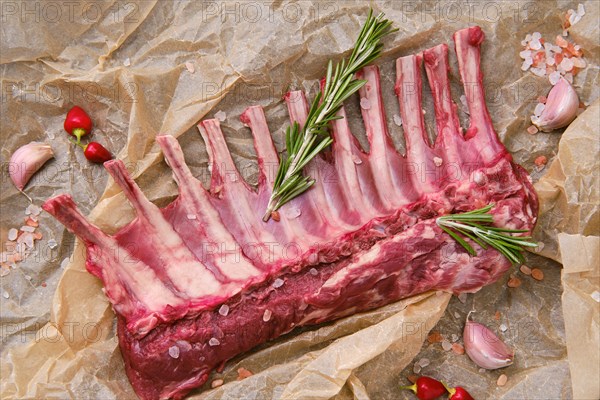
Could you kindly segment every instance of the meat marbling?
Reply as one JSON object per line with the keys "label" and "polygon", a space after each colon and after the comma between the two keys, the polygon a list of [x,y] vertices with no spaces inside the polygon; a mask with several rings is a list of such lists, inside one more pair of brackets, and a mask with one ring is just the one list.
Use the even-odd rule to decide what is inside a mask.
{"label": "meat marbling", "polygon": [[[169,135],[156,138],[179,186],[179,197],[163,210],[148,201],[119,160],[104,164],[137,212],[137,218],[113,236],[104,233],[81,216],[70,197],[64,194],[49,200],[42,206],[87,244],[87,270],[102,280],[105,292],[117,314],[119,342],[128,378],[141,399],[180,398],[206,381],[210,372],[230,358],[303,325],[316,324],[374,308],[425,291],[473,292],[499,278],[511,265],[493,249],[478,249],[475,258],[436,226],[435,216],[469,210],[494,202],[493,217],[498,225],[518,229],[534,229],[538,205],[528,174],[515,163],[495,133],[484,99],[480,61],[481,28],[474,27],[458,31],[454,36],[461,80],[464,84],[471,122],[464,136],[451,97],[448,76],[448,47],[444,44],[397,60],[397,91],[407,148],[405,157],[395,150],[388,134],[377,66],[368,66],[358,75],[369,82],[360,91],[361,98],[369,100],[361,110],[371,151],[363,151],[349,129],[346,118],[332,122],[333,143],[330,156],[313,160],[309,173],[316,178],[316,186],[280,209],[280,221],[261,221],[272,187],[278,158],[261,106],[249,107],[240,118],[252,129],[260,172],[257,190],[248,185],[236,170],[217,120],[203,120],[198,126],[207,146],[213,173],[208,192],[187,168],[178,141]],[[421,67],[423,60],[434,101],[437,138],[430,146],[421,110]],[[285,98],[292,121],[303,123],[307,116],[307,103],[303,92],[290,92]]]}

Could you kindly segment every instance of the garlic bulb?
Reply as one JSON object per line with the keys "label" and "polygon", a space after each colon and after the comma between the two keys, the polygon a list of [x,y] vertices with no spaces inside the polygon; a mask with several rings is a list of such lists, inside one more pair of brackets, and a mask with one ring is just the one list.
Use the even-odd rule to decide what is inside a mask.
{"label": "garlic bulb", "polygon": [[29,180],[42,166],[45,162],[54,157],[52,149],[50,146],[44,143],[36,142],[32,142],[25,145],[16,150],[11,157],[8,168],[9,176],[17,188],[22,191]]}
{"label": "garlic bulb", "polygon": [[464,329],[463,336],[465,351],[471,360],[480,367],[491,370],[505,367],[513,363],[514,352],[493,333],[490,329],[483,325],[469,320],[469,316],[467,316],[466,324]]}
{"label": "garlic bulb", "polygon": [[576,117],[579,106],[579,97],[569,82],[565,78],[561,77],[557,84],[549,92],[545,106],[540,116],[532,116],[531,121],[541,131],[547,132],[564,127],[571,123]]}

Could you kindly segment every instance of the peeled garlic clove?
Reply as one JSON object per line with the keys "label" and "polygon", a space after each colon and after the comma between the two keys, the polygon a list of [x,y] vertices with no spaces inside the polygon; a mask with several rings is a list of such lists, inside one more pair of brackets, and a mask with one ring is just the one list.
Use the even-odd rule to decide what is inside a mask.
{"label": "peeled garlic clove", "polygon": [[11,157],[9,165],[9,175],[15,186],[21,191],[22,191],[27,183],[34,174],[42,167],[45,162],[54,157],[54,155],[51,147],[45,143],[35,142],[30,143],[25,145],[16,150]]}
{"label": "peeled garlic clove", "polygon": [[532,123],[542,131],[547,132],[564,127],[571,123],[576,117],[579,106],[579,98],[575,90],[567,80],[561,77],[557,84],[549,92],[544,109],[539,117],[533,116],[531,119]]}
{"label": "peeled garlic clove", "polygon": [[490,329],[483,325],[469,320],[467,316],[467,321],[464,329],[463,336],[465,352],[473,362],[482,368],[491,370],[505,367],[513,363],[514,354],[513,350],[500,340]]}

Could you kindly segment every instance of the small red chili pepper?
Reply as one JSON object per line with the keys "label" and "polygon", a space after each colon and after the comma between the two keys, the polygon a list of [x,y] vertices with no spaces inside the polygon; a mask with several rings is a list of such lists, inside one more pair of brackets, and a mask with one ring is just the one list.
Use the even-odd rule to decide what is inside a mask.
{"label": "small red chili pepper", "polygon": [[75,106],[70,109],[66,116],[64,123],[64,129],[71,135],[77,137],[77,143],[81,143],[80,142],[81,137],[86,135],[90,133],[92,129],[93,124],[91,119],[88,115],[80,106]]}
{"label": "small red chili pepper", "polygon": [[448,391],[449,395],[448,399],[451,400],[474,400],[474,399],[464,388],[460,387],[451,388],[449,387],[444,383],[443,382],[444,388]]}
{"label": "small red chili pepper", "polygon": [[412,390],[420,400],[433,400],[447,393],[446,387],[440,382],[430,377],[423,376],[418,378],[414,384],[410,386],[403,386],[399,389],[404,390]]}
{"label": "small red chili pepper", "polygon": [[103,163],[113,158],[112,154],[98,142],[91,142],[83,147],[85,157],[90,161],[96,163]]}

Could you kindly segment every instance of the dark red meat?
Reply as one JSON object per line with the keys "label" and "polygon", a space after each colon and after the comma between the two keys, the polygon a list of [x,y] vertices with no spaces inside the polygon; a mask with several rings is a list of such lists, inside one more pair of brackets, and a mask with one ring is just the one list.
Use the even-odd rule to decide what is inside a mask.
{"label": "dark red meat", "polygon": [[[377,66],[366,67],[359,75],[369,82],[359,91],[366,107],[361,108],[371,151],[364,152],[349,130],[346,118],[332,123],[332,157],[313,160],[309,173],[318,180],[314,188],[280,209],[280,221],[261,221],[279,162],[261,106],[248,108],[241,118],[252,130],[260,171],[258,190],[249,186],[236,170],[217,120],[207,120],[198,124],[212,163],[211,189],[207,192],[186,166],[179,143],[171,136],[156,137],[179,185],[180,196],[164,210],[149,202],[118,160],[104,164],[137,211],[137,218],[113,236],[105,234],[79,214],[69,196],[63,195],[46,201],[44,207],[87,244],[87,269],[100,279],[118,317],[118,335],[127,373],[136,392],[142,399],[179,398],[206,381],[210,372],[230,358],[302,325],[315,324],[378,307],[408,296],[430,290],[473,292],[501,277],[511,264],[494,250],[476,247],[479,256],[473,257],[436,226],[435,216],[496,204],[493,215],[498,226],[531,230],[536,222],[538,203],[527,173],[513,161],[495,133],[484,101],[479,50],[484,35],[477,26],[455,33],[456,50],[472,123],[463,137],[450,92],[446,44],[397,60],[397,90],[407,146],[406,157],[396,152],[388,135]],[[437,138],[433,146],[428,142],[421,110],[421,65],[423,60],[434,98]],[[285,97],[292,120],[304,123],[308,104],[302,92],[291,92]]]}

